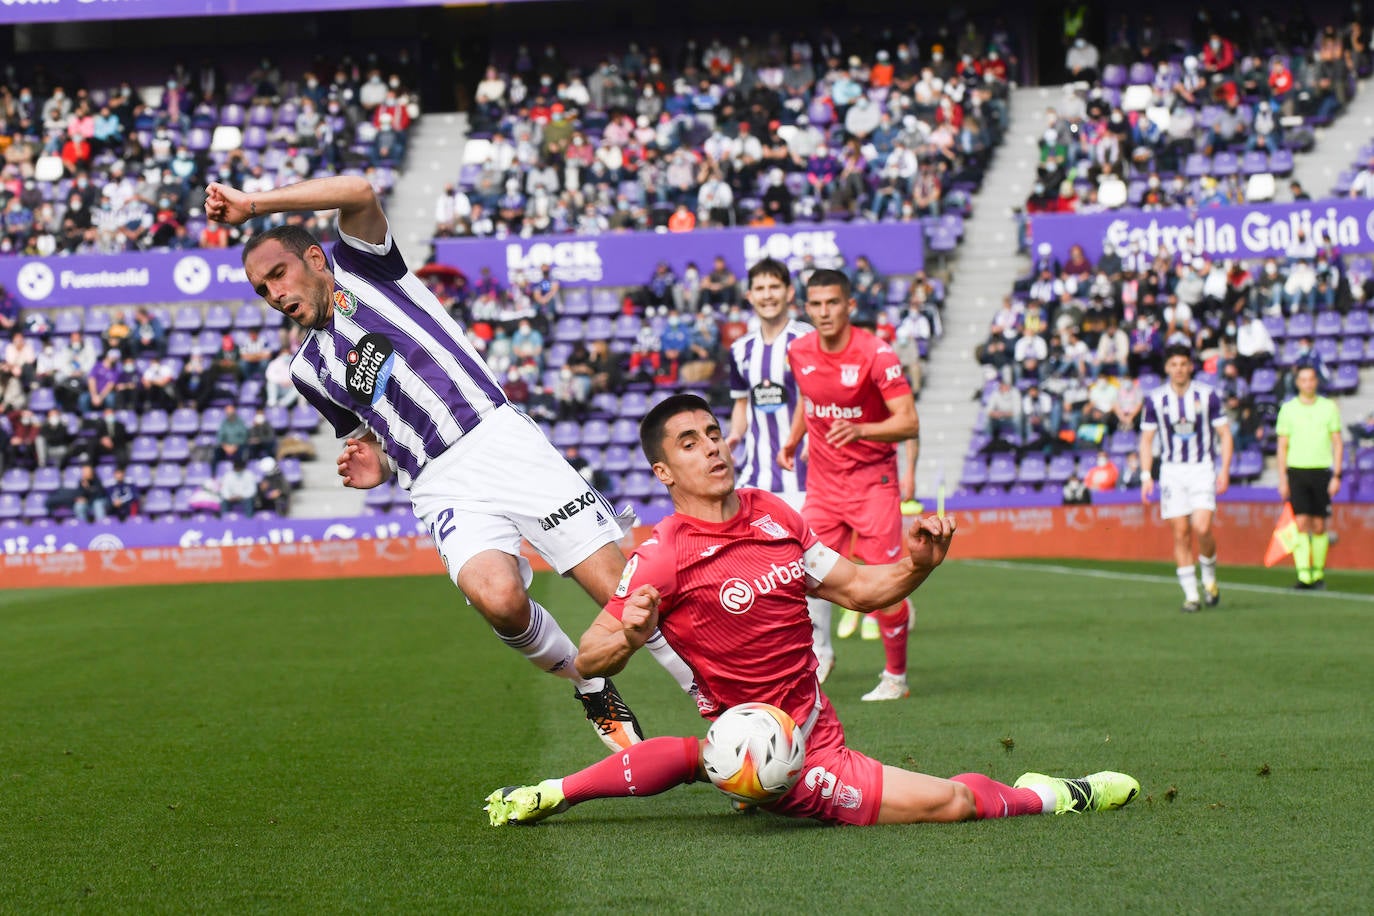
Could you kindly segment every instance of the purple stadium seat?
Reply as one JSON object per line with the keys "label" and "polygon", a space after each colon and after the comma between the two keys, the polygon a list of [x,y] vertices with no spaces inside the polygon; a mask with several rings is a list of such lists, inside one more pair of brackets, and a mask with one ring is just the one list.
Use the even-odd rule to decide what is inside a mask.
{"label": "purple stadium seat", "polygon": [[988,463],[985,458],[978,456],[965,458],[960,479],[960,485],[970,487],[980,487],[988,482]]}
{"label": "purple stadium seat", "polygon": [[629,447],[622,444],[611,444],[606,447],[601,464],[603,470],[611,474],[618,474],[628,471],[633,463]]}
{"label": "purple stadium seat", "polygon": [[1359,365],[1363,361],[1364,345],[1364,339],[1356,337],[1347,337],[1340,340],[1337,356],[1337,362]]}
{"label": "purple stadium seat", "polygon": [[1287,149],[1279,149],[1269,155],[1269,171],[1277,175],[1284,176],[1288,175],[1293,171],[1294,163],[1292,151]]}
{"label": "purple stadium seat", "polygon": [[638,317],[631,315],[621,315],[616,319],[614,335],[616,339],[632,341],[637,337],[642,322]]}
{"label": "purple stadium seat", "polygon": [[616,291],[608,288],[597,288],[592,291],[592,313],[598,315],[616,315],[620,313],[621,307],[621,301]]}
{"label": "purple stadium seat", "polygon": [[290,426],[290,413],[288,408],[281,406],[274,406],[265,408],[266,418],[278,435],[282,434],[288,430]]}
{"label": "purple stadium seat", "polygon": [[1265,367],[1258,367],[1252,372],[1249,384],[1252,394],[1268,394],[1273,392],[1277,384],[1278,373],[1273,368]]}
{"label": "purple stadium seat", "polygon": [[650,408],[648,397],[643,391],[629,391],[622,395],[620,405],[620,416],[631,419],[637,422],[645,416]]}
{"label": "purple stadium seat", "polygon": [[1211,169],[1213,175],[1220,177],[1226,177],[1237,174],[1239,170],[1239,164],[1236,155],[1230,152],[1219,152],[1213,157]]}
{"label": "purple stadium seat", "polygon": [[556,422],[551,439],[552,443],[561,450],[581,443],[581,425],[574,421],[566,420]]}
{"label": "purple stadium seat", "polygon": [[1128,74],[1128,82],[1132,85],[1148,85],[1154,83],[1155,73],[1155,69],[1153,65],[1147,62],[1136,62],[1131,65]]}
{"label": "purple stadium seat", "polygon": [[1314,342],[1314,350],[1321,358],[1325,363],[1330,364],[1335,363],[1338,358],[1338,344],[1333,338],[1317,338]]}
{"label": "purple stadium seat", "polygon": [[204,317],[204,329],[222,332],[230,330],[234,325],[234,315],[226,305],[216,304],[208,308]]}
{"label": "purple stadium seat", "polygon": [[126,468],[126,479],[132,484],[144,491],[151,486],[151,472],[150,465],[145,463],[130,463]]}
{"label": "purple stadium seat", "polygon": [[53,320],[53,336],[67,338],[71,333],[82,331],[84,324],[84,310],[64,310],[57,313]]}
{"label": "purple stadium seat", "polygon": [[1347,335],[1369,336],[1371,329],[1369,312],[1361,309],[1352,309],[1345,317],[1343,324],[1343,332]]}
{"label": "purple stadium seat", "polygon": [[173,330],[192,332],[199,331],[203,326],[203,318],[200,310],[194,306],[183,306],[178,308],[174,316],[172,326]]}
{"label": "purple stadium seat", "polygon": [[1115,457],[1123,456],[1137,450],[1138,442],[1138,434],[1133,430],[1119,430],[1110,437],[1107,446],[1108,453]]}
{"label": "purple stadium seat", "polygon": [[205,434],[214,435],[218,433],[219,427],[224,417],[224,411],[221,407],[210,406],[203,411],[200,417],[198,429],[198,434]]}
{"label": "purple stadium seat", "polygon": [[561,314],[576,317],[585,317],[591,314],[591,297],[585,287],[574,287],[563,291]]}
{"label": "purple stadium seat", "polygon": [[1124,66],[1117,64],[1106,64],[1101,71],[1100,80],[1103,86],[1118,90],[1127,84],[1128,72]]}
{"label": "purple stadium seat", "polygon": [[150,435],[138,435],[133,440],[130,447],[129,460],[133,462],[146,463],[157,461],[159,456],[159,446],[157,440]]}
{"label": "purple stadium seat", "polygon": [[631,499],[646,499],[653,495],[657,482],[646,472],[631,472],[626,475],[620,490],[620,496]]}
{"label": "purple stadium seat", "polygon": [[1015,481],[1017,476],[1017,467],[1015,459],[1010,454],[1001,453],[993,456],[989,462],[988,471],[988,483],[996,485],[1008,485]]}
{"label": "purple stadium seat", "polygon": [[137,430],[139,434],[157,437],[165,435],[170,429],[169,415],[163,409],[151,409],[140,416]]}
{"label": "purple stadium seat", "polygon": [[174,489],[184,484],[184,472],[181,465],[165,462],[161,462],[154,467],[152,485],[159,488]]}
{"label": "purple stadium seat", "polygon": [[1331,391],[1337,394],[1346,395],[1354,393],[1359,388],[1359,367],[1353,364],[1345,363],[1338,366],[1330,386]]}
{"label": "purple stadium seat", "polygon": [[573,343],[584,340],[585,327],[582,319],[574,317],[563,317],[558,319],[554,326],[553,339],[558,342]]}
{"label": "purple stadium seat", "polygon": [[314,432],[320,424],[320,416],[311,406],[305,403],[298,403],[291,411],[290,430],[302,432]]}
{"label": "purple stadium seat", "polygon": [[1262,318],[1262,322],[1272,338],[1278,343],[1288,336],[1287,325],[1282,316],[1278,315],[1266,315]]}
{"label": "purple stadium seat", "polygon": [[300,486],[303,480],[303,473],[300,459],[293,457],[282,458],[280,465],[280,469],[285,480],[294,488]]}
{"label": "purple stadium seat", "polygon": [[1075,470],[1075,461],[1072,455],[1060,454],[1052,457],[1047,468],[1046,477],[1046,482],[1057,486],[1062,484],[1072,476]]}
{"label": "purple stadium seat", "polygon": [[93,309],[87,312],[83,325],[84,334],[95,336],[103,335],[110,325],[111,321],[109,312]]}
{"label": "purple stadium seat", "polygon": [[173,507],[171,492],[163,488],[152,488],[145,493],[141,507],[146,516],[164,516],[172,513]]}
{"label": "purple stadium seat", "polygon": [[1017,479],[1023,484],[1041,485],[1045,482],[1047,469],[1045,458],[1041,455],[1031,454],[1022,459],[1018,470]]}
{"label": "purple stadium seat", "polygon": [[1260,476],[1263,470],[1264,456],[1258,449],[1245,449],[1238,453],[1233,461],[1233,475],[1239,480],[1252,480]]}
{"label": "purple stadium seat", "polygon": [[638,444],[639,438],[637,421],[626,417],[622,417],[614,422],[611,427],[609,443],[630,446]]}
{"label": "purple stadium seat", "polygon": [[40,416],[56,406],[55,396],[51,388],[44,387],[37,387],[29,395],[28,409]]}
{"label": "purple stadium seat", "polygon": [[34,492],[23,497],[23,516],[27,519],[36,520],[48,517],[49,513],[46,504],[46,494]]}
{"label": "purple stadium seat", "polygon": [[1269,161],[1265,154],[1259,151],[1247,151],[1240,162],[1240,173],[1246,176],[1270,172]]}
{"label": "purple stadium seat", "polygon": [[615,335],[615,322],[608,316],[590,316],[586,323],[584,335],[587,341],[603,341],[612,339]]}
{"label": "purple stadium seat", "polygon": [[31,473],[27,470],[20,468],[11,468],[0,474],[0,492],[23,494],[28,492],[31,488]]}
{"label": "purple stadium seat", "polygon": [[581,429],[581,445],[600,448],[607,446],[611,441],[611,431],[610,424],[605,420],[592,419],[587,421]]}
{"label": "purple stadium seat", "polygon": [[259,126],[250,126],[243,133],[243,148],[249,150],[263,150],[268,145],[268,135],[265,129]]}
{"label": "purple stadium seat", "polygon": [[1199,153],[1190,153],[1185,161],[1184,170],[1185,176],[1189,178],[1199,178],[1204,176],[1210,174],[1211,166],[1210,161],[1206,155]]}
{"label": "purple stadium seat", "polygon": [[263,327],[265,322],[262,309],[255,303],[245,303],[234,312],[233,327],[239,330],[249,330]]}
{"label": "purple stadium seat", "polygon": [[1287,327],[1287,336],[1293,338],[1304,336],[1313,336],[1315,324],[1311,314],[1304,312],[1298,312],[1289,319]]}
{"label": "purple stadium seat", "polygon": [[16,520],[23,517],[23,501],[20,496],[14,493],[0,493],[0,519],[7,520]]}
{"label": "purple stadium seat", "polygon": [[199,415],[193,407],[182,407],[174,410],[169,419],[169,432],[184,436],[194,435],[200,429],[200,422]]}
{"label": "purple stadium seat", "polygon": [[1342,317],[1337,311],[1325,310],[1317,314],[1314,328],[1317,336],[1336,336],[1342,334]]}
{"label": "purple stadium seat", "polygon": [[50,467],[39,468],[34,471],[31,482],[31,491],[47,493],[59,489],[61,485],[61,475],[57,467]]}

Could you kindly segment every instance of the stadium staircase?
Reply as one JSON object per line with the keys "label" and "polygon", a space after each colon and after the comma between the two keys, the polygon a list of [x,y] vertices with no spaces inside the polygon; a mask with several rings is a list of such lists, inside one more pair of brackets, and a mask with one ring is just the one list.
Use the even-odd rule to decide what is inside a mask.
{"label": "stadium staircase", "polygon": [[1026,259],[1017,253],[1017,224],[1013,209],[1029,196],[1036,172],[1037,145],[1043,123],[1042,112],[1061,96],[1057,87],[1017,88],[1010,93],[1010,122],[1006,138],[988,170],[981,190],[974,196],[972,216],[966,219],[964,240],[949,264],[951,277],[944,317],[944,339],[930,351],[919,406],[922,424],[922,444],[917,476],[918,491],[923,497],[934,493],[941,474],[950,493],[956,488],[980,404],[973,398],[983,387],[983,372],[973,355],[975,347],[985,339],[990,320],[1016,280],[1028,269]]}
{"label": "stadium staircase", "polygon": [[[444,186],[456,177],[467,126],[466,114],[440,113],[422,116],[412,128],[406,166],[398,176],[387,206],[393,236],[412,269],[417,269],[429,260],[434,226],[435,203]],[[303,464],[303,486],[293,494],[292,515],[307,517],[353,516],[363,514],[365,492],[346,488],[340,485],[334,462],[341,446],[328,425],[323,423],[312,439],[318,460]]]}
{"label": "stadium staircase", "polygon": [[1320,198],[1329,195],[1343,170],[1364,165],[1357,161],[1360,149],[1374,139],[1374,90],[1374,83],[1367,79],[1361,81],[1358,91],[1343,114],[1330,125],[1317,129],[1316,144],[1311,152],[1295,157],[1293,176],[1313,198]]}

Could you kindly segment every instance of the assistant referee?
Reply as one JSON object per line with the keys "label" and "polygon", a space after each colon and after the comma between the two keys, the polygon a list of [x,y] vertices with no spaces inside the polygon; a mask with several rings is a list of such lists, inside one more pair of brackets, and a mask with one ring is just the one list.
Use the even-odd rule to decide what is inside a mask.
{"label": "assistant referee", "polygon": [[1297,397],[1283,404],[1277,416],[1279,493],[1284,502],[1291,502],[1299,535],[1293,551],[1298,580],[1294,587],[1300,590],[1325,589],[1324,569],[1328,546],[1326,523],[1331,501],[1340,488],[1343,447],[1339,409],[1332,399],[1317,395],[1319,377],[1314,367],[1305,366],[1298,369],[1296,379]]}

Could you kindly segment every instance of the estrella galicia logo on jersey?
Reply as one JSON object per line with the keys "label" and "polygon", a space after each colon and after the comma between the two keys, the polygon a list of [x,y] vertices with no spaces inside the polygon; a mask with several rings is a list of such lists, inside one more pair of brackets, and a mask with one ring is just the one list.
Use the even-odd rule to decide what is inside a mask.
{"label": "estrella galicia logo on jersey", "polygon": [[346,318],[350,318],[356,313],[357,307],[357,300],[353,293],[346,290],[336,289],[333,294],[336,312]]}
{"label": "estrella galicia logo on jersey", "polygon": [[765,380],[751,390],[751,396],[754,408],[765,413],[772,413],[778,411],[784,404],[784,390],[782,386],[771,380]]}
{"label": "estrella galicia logo on jersey", "polygon": [[742,579],[735,577],[724,580],[719,591],[719,601],[724,610],[732,614],[739,615],[746,613],[753,605],[755,596],[750,584]]}
{"label": "estrella galicia logo on jersey", "polygon": [[861,367],[860,365],[851,365],[841,364],[841,376],[840,380],[842,385],[848,387],[858,386]]}
{"label": "estrella galicia logo on jersey", "polygon": [[376,333],[370,333],[363,336],[346,355],[346,386],[351,397],[359,404],[365,407],[374,405],[383,397],[385,388],[393,372],[395,360],[394,347],[384,336]]}
{"label": "estrella galicia logo on jersey", "polygon": [[563,521],[585,509],[594,506],[596,502],[596,496],[593,491],[589,490],[561,506],[553,512],[540,519],[541,528],[546,531],[551,530],[556,527]]}

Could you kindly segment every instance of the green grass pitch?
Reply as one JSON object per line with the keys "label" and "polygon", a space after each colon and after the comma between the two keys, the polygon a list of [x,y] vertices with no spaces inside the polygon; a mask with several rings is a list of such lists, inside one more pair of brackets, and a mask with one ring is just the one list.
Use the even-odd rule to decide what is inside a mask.
{"label": "green grass pitch", "polygon": [[[496,640],[443,578],[0,593],[0,913],[501,912],[519,913],[1348,912],[1370,907],[1374,832],[1374,577],[1336,572],[1325,596],[1282,593],[1292,570],[1223,569],[1223,607],[1185,617],[1171,571],[1158,565],[947,563],[919,593],[909,702],[861,704],[883,661],[878,642],[843,641],[829,691],[857,749],[940,776],[973,769],[1009,782],[1026,770],[1076,774],[1112,767],[1138,776],[1143,796],[1121,813],[855,830],[733,813],[710,786],[690,786],[653,798],[588,803],[535,829],[490,829],[480,806],[492,788],[573,771],[602,755],[567,683],[538,673]],[[704,734],[704,722],[647,654],[616,680],[651,734]],[[595,611],[576,586],[543,574],[535,592],[576,638]]]}

